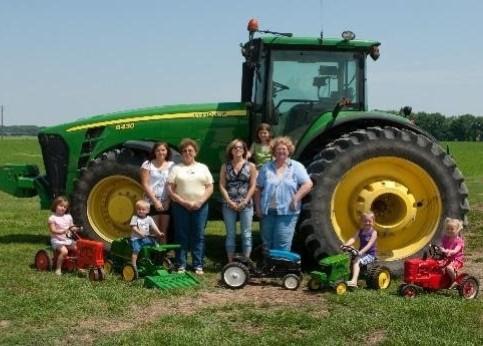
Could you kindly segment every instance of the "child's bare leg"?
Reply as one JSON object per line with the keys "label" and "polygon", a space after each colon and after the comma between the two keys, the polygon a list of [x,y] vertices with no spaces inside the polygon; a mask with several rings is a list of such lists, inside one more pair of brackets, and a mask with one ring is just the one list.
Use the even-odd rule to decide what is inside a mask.
{"label": "child's bare leg", "polygon": [[61,275],[61,271],[62,265],[64,258],[68,253],[68,248],[67,250],[66,246],[62,246],[57,249],[58,253],[56,268],[55,272],[57,275]]}
{"label": "child's bare leg", "polygon": [[132,260],[131,258],[132,266],[135,268],[137,268],[137,261],[138,253],[134,253],[133,251],[132,256]]}
{"label": "child's bare leg", "polygon": [[451,286],[449,287],[451,288],[455,287],[457,283],[455,282],[456,276],[456,272],[452,265],[449,265],[446,269],[446,271],[449,277],[451,282]]}
{"label": "child's bare leg", "polygon": [[354,261],[353,260],[352,273],[352,277],[350,281],[347,283],[351,286],[357,286],[358,277],[360,272],[360,264],[359,266],[360,261],[360,257],[356,257]]}

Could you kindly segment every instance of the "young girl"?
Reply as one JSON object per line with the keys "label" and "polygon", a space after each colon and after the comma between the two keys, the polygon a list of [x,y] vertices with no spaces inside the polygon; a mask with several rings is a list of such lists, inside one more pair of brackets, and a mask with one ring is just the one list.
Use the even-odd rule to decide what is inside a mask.
{"label": "young girl", "polygon": [[254,162],[258,170],[266,162],[272,160],[272,153],[270,144],[272,137],[271,128],[269,124],[265,123],[261,123],[257,128],[256,133],[256,141],[251,145],[249,153],[247,158],[253,157]]}
{"label": "young girl", "polygon": [[447,273],[450,277],[452,281],[451,289],[456,286],[456,282],[454,281],[456,277],[456,271],[463,267],[463,259],[464,239],[460,236],[460,232],[463,228],[463,221],[457,219],[449,218],[445,218],[445,233],[443,237],[441,242],[442,248],[443,253],[447,256],[448,261],[450,261],[449,265],[446,268]]}
{"label": "young girl", "polygon": [[59,196],[52,202],[51,210],[53,213],[48,219],[48,225],[51,236],[51,244],[53,249],[59,252],[57,259],[55,274],[61,275],[61,269],[64,258],[68,253],[68,249],[75,249],[75,242],[66,236],[70,228],[74,226],[72,216],[68,213],[69,209],[69,202],[65,196]]}
{"label": "young girl", "polygon": [[376,247],[377,233],[374,228],[375,216],[373,212],[369,211],[362,214],[361,217],[361,229],[343,245],[350,246],[355,243],[358,236],[360,245],[359,250],[359,255],[355,257],[353,261],[352,276],[351,280],[347,282],[347,286],[352,287],[357,287],[357,282],[360,271],[360,265],[366,265],[375,261],[376,255]]}
{"label": "young girl", "polygon": [[161,142],[155,143],[150,154],[150,159],[144,162],[141,167],[140,172],[141,182],[145,192],[145,199],[151,206],[151,214],[156,214],[153,218],[157,221],[157,226],[164,235],[164,239],[159,239],[160,243],[165,243],[170,240],[166,239],[170,218],[169,210],[170,208],[170,202],[166,187],[167,178],[174,162],[170,161],[171,153],[167,143]]}

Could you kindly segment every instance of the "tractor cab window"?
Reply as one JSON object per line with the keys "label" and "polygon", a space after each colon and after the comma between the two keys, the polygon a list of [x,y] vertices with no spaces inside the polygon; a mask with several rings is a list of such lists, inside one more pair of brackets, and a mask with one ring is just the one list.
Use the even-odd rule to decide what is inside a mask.
{"label": "tractor cab window", "polygon": [[308,51],[289,50],[289,51],[274,50],[272,53],[270,69],[271,77],[271,99],[275,133],[291,136],[296,141],[300,138],[310,124],[322,114],[333,110],[337,102],[343,97],[350,99],[353,103],[349,108],[358,109],[363,106],[362,101],[361,83],[363,83],[363,76],[360,62],[361,56],[350,52]]}

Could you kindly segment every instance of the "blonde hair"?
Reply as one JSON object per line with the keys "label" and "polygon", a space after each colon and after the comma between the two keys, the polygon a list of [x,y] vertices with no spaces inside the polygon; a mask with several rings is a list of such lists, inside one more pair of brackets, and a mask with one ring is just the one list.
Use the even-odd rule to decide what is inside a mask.
{"label": "blonde hair", "polygon": [[460,219],[447,217],[444,221],[444,225],[445,229],[446,230],[449,224],[452,224],[457,226],[457,229],[459,233],[463,228],[463,221],[461,220]]}
{"label": "blonde hair", "polygon": [[281,145],[285,145],[289,151],[289,155],[292,155],[295,150],[295,147],[290,137],[286,136],[280,136],[282,137],[277,137],[272,140],[271,145],[271,149],[272,155],[276,156],[275,155],[275,151],[277,146]]}
{"label": "blonde hair", "polygon": [[150,208],[150,204],[147,201],[143,200],[138,200],[135,204],[136,209],[141,208],[145,208],[149,209]]}
{"label": "blonde hair", "polygon": [[370,218],[374,220],[375,222],[375,213],[372,211],[366,211],[361,214],[361,219],[366,218]]}

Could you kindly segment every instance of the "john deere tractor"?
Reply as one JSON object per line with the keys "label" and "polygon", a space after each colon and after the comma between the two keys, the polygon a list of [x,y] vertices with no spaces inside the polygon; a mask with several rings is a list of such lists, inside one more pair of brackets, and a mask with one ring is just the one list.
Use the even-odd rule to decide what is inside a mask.
{"label": "john deere tractor", "polygon": [[[56,196],[65,194],[71,197],[73,217],[95,238],[103,240],[108,245],[112,240],[129,235],[129,220],[134,211],[134,204],[143,194],[139,179],[139,167],[156,141],[167,141],[176,157],[180,139],[190,136],[200,144],[199,161],[207,164],[216,179],[224,156],[225,145],[235,138],[241,138],[251,143],[254,139],[256,127],[262,122],[271,124],[275,135],[289,135],[297,145],[293,157],[306,165],[315,185],[305,202],[299,222],[296,247],[303,246],[307,254],[317,260],[327,254],[337,252],[339,245],[355,233],[361,213],[370,209],[375,212],[379,257],[389,266],[400,268],[402,259],[417,255],[431,240],[441,235],[443,218],[447,216],[463,218],[468,210],[467,191],[463,177],[452,158],[427,134],[402,116],[368,110],[366,74],[367,57],[377,60],[380,42],[368,40],[356,40],[352,32],[344,32],[341,38],[315,37],[295,37],[290,34],[259,30],[255,19],[248,24],[249,41],[242,45],[242,64],[241,102],[160,106],[100,115],[44,129],[38,136],[42,151],[46,175],[39,176],[38,169],[31,165],[1,167],[0,172],[0,188],[17,196],[29,197],[38,194],[43,208],[47,208]],[[212,217],[216,218],[219,199],[215,196],[211,201]]]}

